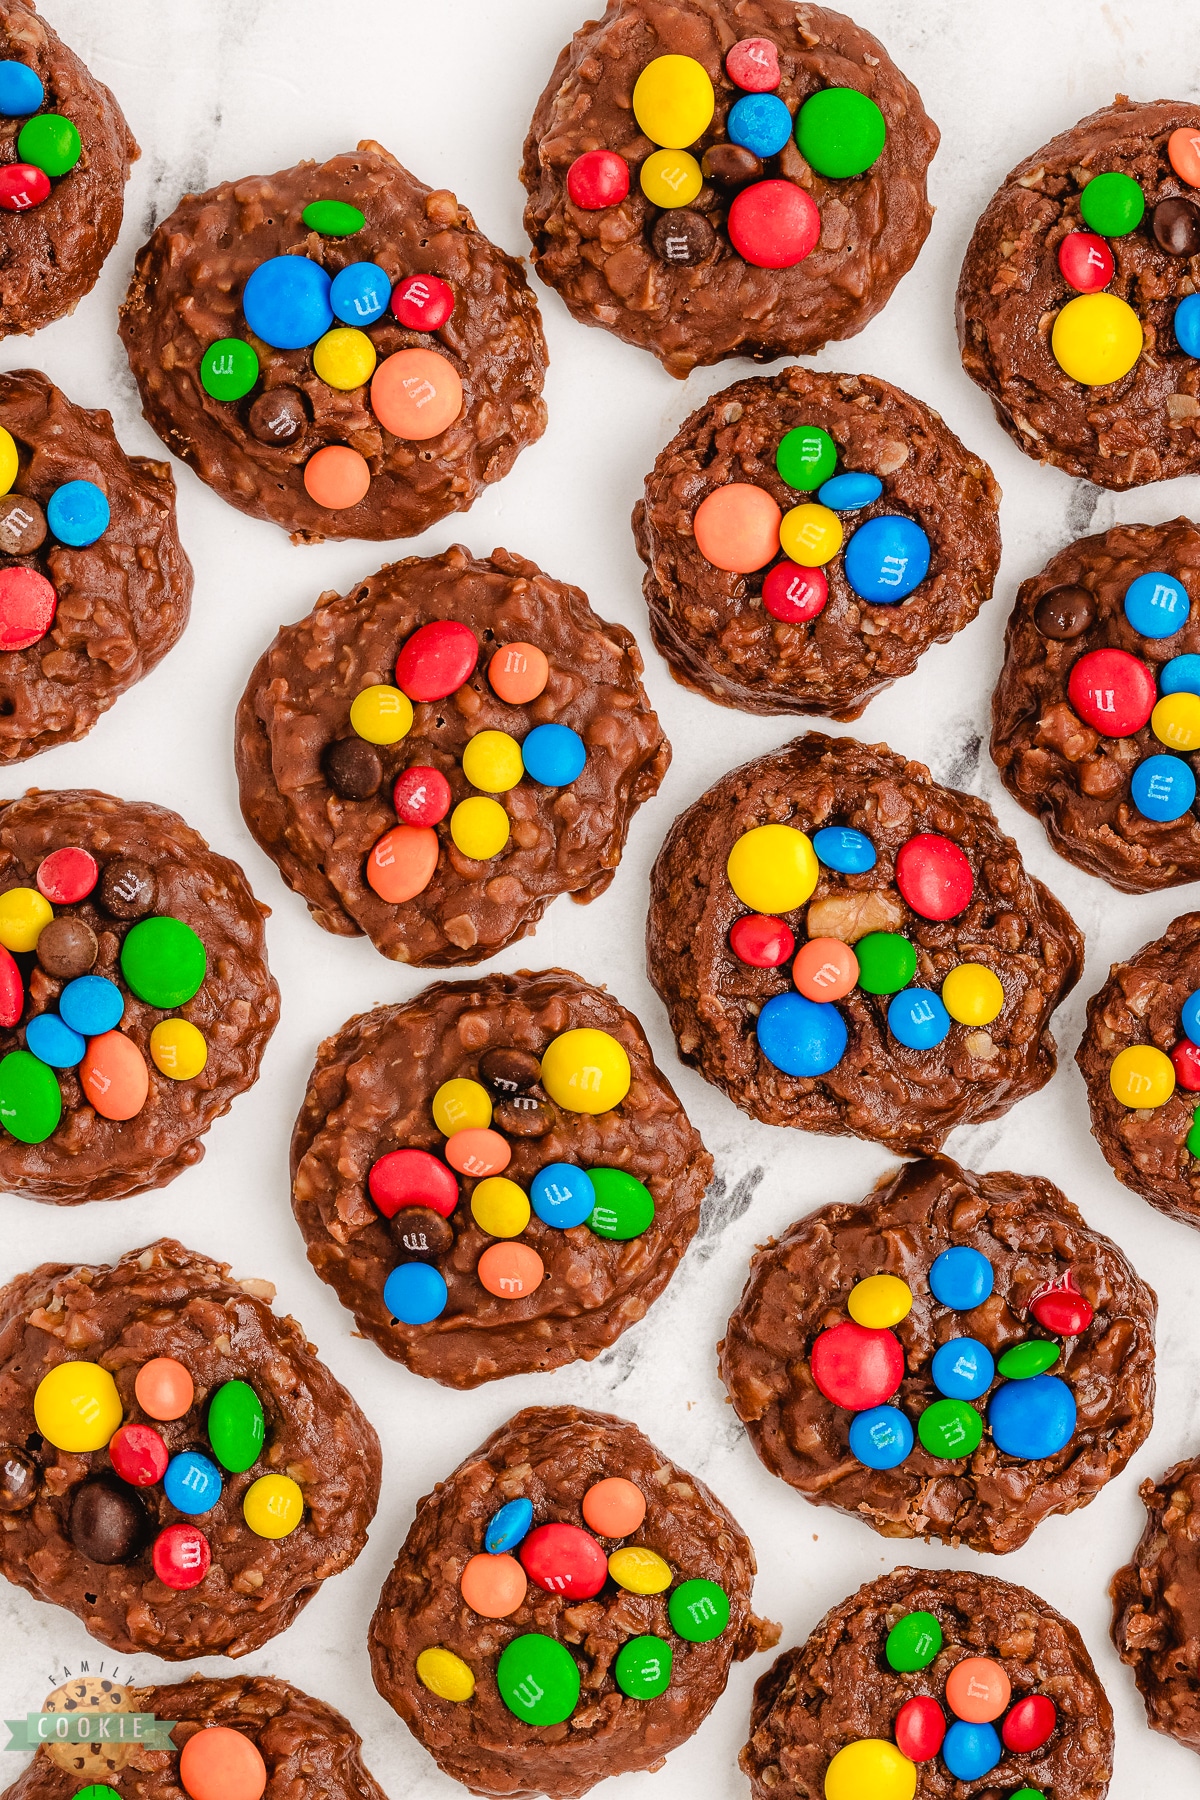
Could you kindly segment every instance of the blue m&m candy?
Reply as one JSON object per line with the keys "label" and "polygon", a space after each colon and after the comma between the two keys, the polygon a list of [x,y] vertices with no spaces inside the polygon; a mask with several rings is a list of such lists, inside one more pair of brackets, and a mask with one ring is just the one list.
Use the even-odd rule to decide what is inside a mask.
{"label": "blue m&m candy", "polygon": [[59,1009],[63,1019],[72,1030],[86,1037],[97,1036],[113,1029],[120,1023],[124,1010],[124,999],[118,986],[109,979],[93,975],[85,975],[68,982],[60,996]]}
{"label": "blue m&m candy", "polygon": [[988,1408],[988,1422],[994,1441],[1002,1453],[1028,1460],[1037,1460],[1054,1455],[1070,1441],[1076,1426],[1076,1403],[1070,1387],[1058,1376],[1043,1374],[1026,1379],[1005,1382],[994,1392]]}
{"label": "blue m&m candy", "polygon": [[571,728],[554,723],[536,726],[521,742],[522,761],[526,772],[541,785],[554,787],[565,786],[576,780],[583,770],[586,762],[586,750],[582,738]]}
{"label": "blue m&m candy", "polygon": [[533,1516],[533,1506],[529,1498],[521,1497],[504,1504],[491,1518],[485,1530],[484,1547],[488,1554],[497,1555],[511,1552],[523,1541],[532,1526]]}
{"label": "blue m&m candy", "polygon": [[387,309],[391,294],[391,282],[385,270],[375,262],[363,261],[348,265],[333,278],[329,298],[333,313],[341,321],[361,328],[379,319]]}
{"label": "blue m&m candy", "polygon": [[967,1400],[981,1396],[991,1383],[995,1372],[993,1356],[983,1344],[969,1336],[949,1340],[938,1348],[932,1360],[931,1373],[935,1388],[948,1398]]}
{"label": "blue m&m candy", "polygon": [[867,521],[849,538],[844,557],[844,571],[851,588],[863,599],[884,604],[898,602],[913,592],[928,572],[931,554],[928,536],[920,527],[902,515],[884,514]]}
{"label": "blue m&m candy", "polygon": [[1173,324],[1176,338],[1182,350],[1189,356],[1200,357],[1200,294],[1192,294],[1185,297],[1176,307]]}
{"label": "blue m&m candy", "polygon": [[941,1754],[948,1770],[958,1781],[967,1782],[979,1779],[997,1766],[1002,1756],[1001,1740],[994,1727],[988,1723],[973,1723],[963,1720],[955,1720],[947,1731],[942,1745]]}
{"label": "blue m&m candy", "polygon": [[1138,576],[1126,590],[1123,603],[1125,615],[1131,626],[1144,637],[1159,639],[1173,635],[1186,623],[1190,609],[1190,601],[1186,588],[1174,577],[1162,571],[1151,571]]}
{"label": "blue m&m candy", "polygon": [[221,1475],[215,1464],[201,1453],[189,1450],[172,1457],[163,1476],[163,1484],[167,1499],[178,1511],[191,1515],[204,1513],[211,1509],[220,1497],[222,1489]]}
{"label": "blue m&m candy", "polygon": [[853,510],[866,506],[879,498],[884,490],[880,478],[865,472],[844,472],[825,482],[818,491],[818,501],[836,512]]}
{"label": "blue m&m candy", "polygon": [[1163,695],[1179,692],[1188,692],[1200,695],[1200,654],[1183,654],[1167,661],[1159,671],[1159,688]]}
{"label": "blue m&m candy", "polygon": [[10,117],[22,117],[35,112],[44,104],[45,92],[43,84],[35,71],[22,62],[4,59],[0,64],[0,115]]}
{"label": "blue m&m candy", "polygon": [[941,1043],[948,1034],[951,1022],[949,1014],[939,995],[930,990],[910,986],[895,995],[888,1005],[888,1024],[893,1035],[901,1044],[914,1049],[929,1049]]}
{"label": "blue m&m candy", "polygon": [[768,158],[780,152],[792,134],[793,121],[787,105],[774,93],[747,93],[735,103],[729,112],[726,123],[727,136],[731,142],[747,149],[760,158]]}
{"label": "blue m&m candy", "polygon": [[58,487],[51,496],[46,507],[46,517],[50,530],[61,543],[73,547],[85,547],[98,540],[107,528],[110,521],[110,509],[106,496],[96,484],[85,480],[75,480]]}
{"label": "blue m&m candy", "polygon": [[385,1281],[383,1293],[384,1304],[394,1318],[404,1324],[415,1325],[427,1323],[438,1317],[445,1308],[448,1290],[445,1280],[438,1269],[429,1264],[413,1262],[400,1265],[393,1269]]}
{"label": "blue m&m candy", "polygon": [[280,349],[300,349],[315,343],[333,325],[333,314],[330,302],[330,277],[318,263],[307,257],[287,255],[269,259],[255,267],[244,288],[242,302],[246,322],[252,332],[270,346]]}
{"label": "blue m&m candy", "polygon": [[882,1470],[894,1468],[904,1461],[913,1448],[914,1436],[912,1425],[908,1418],[898,1407],[881,1405],[858,1413],[852,1419],[849,1431],[850,1452],[866,1467]]}
{"label": "blue m&m candy", "polygon": [[767,1060],[787,1074],[800,1077],[815,1077],[828,1072],[835,1067],[844,1055],[848,1039],[846,1024],[836,1005],[826,1002],[814,1002],[797,993],[786,993],[773,997],[763,1007],[757,1020],[757,1037],[759,1046]]}
{"label": "blue m&m candy", "polygon": [[985,1302],[993,1292],[994,1276],[990,1260],[980,1252],[967,1246],[952,1246],[940,1254],[933,1262],[929,1276],[930,1288],[939,1303],[954,1311],[969,1311]]}
{"label": "blue m&m candy", "polygon": [[1200,989],[1188,996],[1182,1007],[1181,1014],[1182,1027],[1188,1039],[1193,1043],[1200,1045]]}
{"label": "blue m&m candy", "polygon": [[1196,779],[1190,764],[1178,756],[1159,754],[1144,759],[1134,770],[1130,783],[1131,796],[1136,807],[1144,817],[1157,822],[1170,822],[1182,816],[1193,803],[1196,793]]}
{"label": "blue m&m candy", "polygon": [[594,1210],[596,1200],[594,1184],[583,1168],[563,1163],[553,1163],[540,1170],[531,1182],[529,1191],[531,1203],[537,1216],[549,1225],[561,1229],[568,1229],[584,1223]]}
{"label": "blue m&m candy", "polygon": [[31,1018],[26,1025],[26,1048],[40,1061],[54,1068],[68,1068],[77,1066],[82,1060],[87,1047],[85,1038],[65,1024],[59,1014],[44,1012]]}
{"label": "blue m&m candy", "polygon": [[811,842],[820,862],[825,866],[841,873],[863,873],[875,866],[876,852],[871,840],[862,833],[850,827],[825,827],[815,833]]}

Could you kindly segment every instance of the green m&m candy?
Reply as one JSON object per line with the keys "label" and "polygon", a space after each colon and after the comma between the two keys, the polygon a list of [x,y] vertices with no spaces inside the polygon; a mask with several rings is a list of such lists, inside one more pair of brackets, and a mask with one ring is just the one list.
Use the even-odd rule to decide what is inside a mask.
{"label": "green m&m candy", "polygon": [[915,948],[907,938],[897,933],[875,932],[862,937],[854,947],[859,966],[858,984],[866,992],[878,995],[896,994],[908,986],[916,970],[917,960]]}
{"label": "green m&m candy", "polygon": [[204,945],[196,933],[183,922],[168,916],[156,916],[141,921],[132,928],[124,940],[120,955],[121,971],[129,987],[139,999],[154,1007],[170,1009],[183,1005],[197,993],[205,978],[207,961]]}
{"label": "green m&m candy", "polygon": [[578,1667],[566,1648],[555,1639],[539,1633],[528,1633],[513,1639],[502,1652],[497,1664],[496,1679],[501,1696],[508,1709],[526,1723],[537,1726],[560,1724],[570,1717],[580,1694],[580,1676]]}
{"label": "green m&m candy", "polygon": [[44,113],[32,116],[22,128],[17,141],[18,156],[20,160],[38,167],[49,177],[63,176],[75,166],[81,155],[81,142],[78,130],[71,120],[58,114]]}
{"label": "green m&m candy", "polygon": [[1200,1107],[1193,1115],[1193,1122],[1186,1138],[1186,1147],[1192,1156],[1200,1158]]}
{"label": "green m&m candy", "polygon": [[[1009,1800],[1046,1800],[1046,1796],[1043,1790],[1036,1789],[1029,1787],[1023,1787],[1010,1795]],[[79,1800],[78,1794],[74,1800]]]}
{"label": "green m&m candy", "polygon": [[918,1418],[918,1435],[923,1446],[931,1455],[942,1459],[953,1460],[972,1455],[981,1442],[983,1426],[981,1415],[964,1400],[946,1398],[931,1404]]}
{"label": "green m&m candy", "polygon": [[892,1669],[901,1672],[915,1672],[926,1668],[939,1653],[943,1642],[942,1629],[936,1616],[926,1611],[916,1611],[905,1615],[893,1626],[886,1641],[885,1656]]}
{"label": "green m&m candy", "polygon": [[682,1583],[669,1595],[668,1610],[671,1625],[679,1636],[689,1642],[707,1642],[721,1635],[728,1625],[730,1612],[729,1601],[723,1589],[717,1584],[704,1579],[694,1579]]}
{"label": "green m&m candy", "polygon": [[999,1373],[1006,1378],[1020,1380],[1030,1378],[1051,1369],[1059,1359],[1061,1348],[1058,1343],[1048,1340],[1034,1339],[1013,1346],[1000,1357],[998,1364]]}
{"label": "green m&m candy", "polygon": [[670,1683],[673,1660],[671,1645],[656,1635],[643,1635],[627,1641],[618,1654],[615,1665],[615,1679],[620,1690],[629,1697],[637,1699],[651,1699],[665,1692]]}
{"label": "green m&m candy", "polygon": [[1084,186],[1080,196],[1080,209],[1084,222],[1095,232],[1105,237],[1123,236],[1133,231],[1141,222],[1145,209],[1145,200],[1140,184],[1129,176],[1116,170],[1095,177]]}
{"label": "green m&m candy", "polygon": [[237,401],[253,388],[259,378],[259,360],[253,348],[242,339],[226,338],[213,343],[203,354],[200,364],[201,383],[207,394],[220,401]]}
{"label": "green m&m candy", "polygon": [[10,1134],[22,1142],[30,1144],[41,1143],[51,1136],[61,1119],[62,1097],[57,1078],[49,1066],[25,1050],[16,1050],[4,1056],[0,1063],[0,1121]]}
{"label": "green m&m candy", "polygon": [[625,1171],[614,1168],[593,1168],[585,1171],[595,1191],[595,1205],[586,1222],[592,1233],[605,1238],[624,1241],[643,1234],[653,1221],[655,1209],[651,1194],[642,1182]]}
{"label": "green m&m candy", "polygon": [[76,1790],[72,1800],[122,1800],[116,1789],[107,1784],[94,1783]]}
{"label": "green m&m candy", "polygon": [[776,468],[782,480],[790,487],[798,491],[813,491],[834,474],[837,458],[836,444],[828,433],[816,426],[803,426],[788,431],[780,441],[776,453]]}
{"label": "green m&m candy", "polygon": [[851,87],[828,87],[811,96],[800,108],[795,129],[796,140],[801,153],[817,173],[828,178],[848,178],[862,174],[871,167],[883,150],[886,139],[886,124],[880,108],[866,95]]}
{"label": "green m&m candy", "polygon": [[362,230],[365,223],[364,213],[349,203],[333,200],[324,200],[311,203],[303,210],[302,221],[309,228],[327,236],[340,237],[352,235]]}
{"label": "green m&m candy", "polygon": [[242,1380],[230,1380],[217,1389],[210,1404],[207,1423],[209,1440],[218,1462],[229,1472],[240,1473],[249,1469],[260,1455],[265,1440],[265,1423],[262,1405],[253,1389]]}

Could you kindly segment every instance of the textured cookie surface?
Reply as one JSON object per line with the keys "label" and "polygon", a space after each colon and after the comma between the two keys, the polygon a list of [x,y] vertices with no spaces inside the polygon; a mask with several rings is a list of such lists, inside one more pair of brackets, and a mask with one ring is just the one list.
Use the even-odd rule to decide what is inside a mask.
{"label": "textured cookie surface", "polygon": [[1144,1531],[1131,1561],[1116,1572],[1111,1585],[1113,1605],[1112,1637],[1119,1655],[1133,1670],[1151,1728],[1171,1736],[1200,1754],[1200,1700],[1194,1676],[1200,1644],[1200,1548],[1194,1524],[1200,1500],[1200,1461],[1199,1457],[1173,1465],[1159,1482],[1143,1481],[1139,1491],[1148,1516]]}

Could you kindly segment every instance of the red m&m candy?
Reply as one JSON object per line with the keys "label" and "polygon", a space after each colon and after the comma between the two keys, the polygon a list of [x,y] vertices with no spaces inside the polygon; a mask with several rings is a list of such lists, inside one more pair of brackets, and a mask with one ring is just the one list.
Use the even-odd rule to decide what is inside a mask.
{"label": "red m&m candy", "polygon": [[24,987],[20,969],[12,955],[6,948],[0,947],[0,1026],[11,1028],[20,1022],[24,1005]]}
{"label": "red m&m candy", "polygon": [[27,163],[15,163],[0,167],[0,208],[15,212],[28,210],[40,204],[48,197],[51,190],[50,180],[41,169]]}
{"label": "red m&m candy", "polygon": [[785,921],[779,918],[761,914],[750,914],[737,919],[730,932],[731,948],[740,961],[752,967],[769,968],[780,966],[790,958],[794,949],[794,934]]}
{"label": "red m&m candy", "polygon": [[1147,724],[1157,699],[1155,676],[1147,664],[1124,650],[1106,648],[1084,654],[1074,665],[1069,676],[1067,691],[1070,703],[1081,719],[1096,730],[1109,737],[1131,736]]}
{"label": "red m&m candy", "polygon": [[946,1734],[946,1721],[940,1705],[932,1696],[922,1694],[912,1697],[901,1708],[896,1718],[894,1730],[897,1748],[913,1763],[921,1763],[932,1760],[939,1752]]}
{"label": "red m&m candy", "polygon": [[939,921],[955,918],[965,910],[973,895],[974,879],[969,860],[959,845],[937,834],[921,833],[911,838],[901,847],[896,859],[896,881],[902,896],[910,907],[923,918]]}
{"label": "red m&m candy", "polygon": [[440,771],[431,767],[415,765],[402,772],[395,782],[393,790],[393,804],[401,823],[422,827],[432,827],[444,818],[450,807],[451,793],[449,783]]}
{"label": "red m&m candy", "polygon": [[57,604],[56,590],[46,578],[37,571],[20,565],[0,569],[0,650],[11,651],[29,647],[41,639],[49,630],[54,620]]}
{"label": "red m&m candy", "polygon": [[620,204],[629,192],[630,174],[628,165],[620,155],[608,149],[597,149],[584,153],[575,159],[566,175],[568,196],[575,205],[584,210],[599,210]]}
{"label": "red m&m candy", "polygon": [[810,1361],[814,1380],[820,1392],[835,1405],[860,1411],[884,1404],[899,1388],[904,1372],[904,1354],[900,1341],[891,1330],[866,1328],[851,1322],[845,1322],[820,1333],[813,1343]]}
{"label": "red m&m candy", "polygon": [[1089,1327],[1094,1316],[1093,1308],[1076,1284],[1072,1270],[1068,1270],[1058,1282],[1046,1284],[1033,1295],[1029,1304],[1029,1312],[1045,1329],[1063,1337],[1078,1336]]}
{"label": "red m&m candy", "polygon": [[450,696],[463,686],[474,671],[478,656],[478,646],[474,634],[464,625],[452,620],[437,620],[419,627],[404,644],[397,659],[395,671],[396,685],[414,702],[435,701]]}
{"label": "red m&m candy", "polygon": [[1177,1083],[1183,1090],[1191,1092],[1200,1091],[1200,1048],[1184,1038],[1170,1052],[1170,1058],[1175,1070]]}
{"label": "red m&m candy", "polygon": [[48,854],[38,866],[35,879],[39,891],[53,904],[68,905],[78,903],[93,891],[99,877],[99,869],[96,860],[85,850],[76,846],[67,846]]}
{"label": "red m&m candy", "polygon": [[1115,271],[1115,263],[1111,250],[1103,238],[1093,233],[1080,231],[1068,234],[1059,245],[1058,256],[1060,271],[1068,284],[1079,293],[1094,293],[1107,286]]}
{"label": "red m&m candy", "polygon": [[409,329],[429,332],[436,331],[447,322],[453,313],[455,301],[453,289],[438,276],[413,274],[402,279],[393,290],[390,302],[391,310],[399,322]]}
{"label": "red m&m candy", "polygon": [[1005,1718],[1001,1733],[1002,1741],[1006,1748],[1017,1753],[1027,1753],[1039,1749],[1050,1739],[1057,1722],[1057,1709],[1050,1697],[1032,1693],[1017,1701]]}
{"label": "red m&m candy", "polygon": [[193,1525],[178,1523],[166,1527],[155,1540],[152,1551],[152,1561],[156,1576],[167,1586],[178,1591],[192,1589],[203,1580],[211,1561],[210,1547],[204,1534]]}
{"label": "red m&m candy", "polygon": [[568,1523],[552,1523],[535,1528],[523,1541],[519,1550],[520,1560],[529,1578],[544,1590],[574,1599],[590,1598],[601,1590],[607,1577],[607,1559],[599,1543],[586,1531]]}
{"label": "red m&m candy", "polygon": [[817,207],[806,191],[787,180],[767,180],[752,184],[738,192],[730,207],[727,222],[729,236],[735,250],[751,265],[771,268],[787,268],[798,264],[813,250],[819,238],[821,222]]}
{"label": "red m&m candy", "polygon": [[771,616],[783,622],[793,623],[804,622],[818,616],[828,600],[828,582],[822,568],[807,568],[785,560],[769,570],[765,578],[762,593],[764,607]]}
{"label": "red m&m candy", "polygon": [[389,1219],[403,1207],[429,1207],[448,1219],[458,1204],[458,1185],[455,1175],[445,1164],[427,1152],[411,1147],[387,1153],[376,1161],[369,1172],[368,1187],[372,1199],[383,1215]]}
{"label": "red m&m candy", "polygon": [[154,1485],[163,1478],[169,1461],[168,1451],[162,1437],[152,1426],[131,1422],[120,1427],[109,1441],[108,1449],[113,1468],[122,1480],[139,1487]]}
{"label": "red m&m candy", "polygon": [[780,73],[777,46],[769,39],[759,37],[744,39],[735,44],[725,58],[725,68],[730,80],[745,92],[772,92],[780,85]]}

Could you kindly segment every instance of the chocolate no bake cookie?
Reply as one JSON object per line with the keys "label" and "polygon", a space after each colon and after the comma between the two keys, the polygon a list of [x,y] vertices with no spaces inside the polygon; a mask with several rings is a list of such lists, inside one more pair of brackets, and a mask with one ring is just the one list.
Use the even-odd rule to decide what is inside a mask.
{"label": "chocolate no bake cookie", "polygon": [[31,333],[70,312],[93,285],[118,235],[123,216],[124,188],[139,150],[112,92],[96,79],[27,0],[0,0],[0,61],[9,66],[0,96],[0,205],[4,220],[0,267],[0,339],[17,332]]}
{"label": "chocolate no bake cookie", "polygon": [[[855,718],[876,693],[914,668],[922,650],[964,628],[990,595],[999,561],[998,488],[986,464],[970,454],[934,411],[877,376],[831,374],[795,367],[778,376],[746,379],[715,395],[689,417],[655,463],[633,517],[635,542],[646,569],[643,585],[654,641],[678,681],[726,705],[761,713],[818,713],[844,720]],[[823,543],[802,550],[803,566],[789,559],[786,546],[807,526]],[[734,539],[752,512],[759,540],[744,548]],[[812,501],[836,512],[836,523],[815,513]]]}
{"label": "chocolate no bake cookie", "polygon": [[322,1044],[292,1140],[293,1206],[313,1267],[353,1313],[359,1330],[415,1372],[457,1387],[597,1356],[642,1316],[667,1284],[695,1231],[712,1161],[653,1056],[637,1019],[607,995],[562,970],[433,985],[412,1001],[358,1016]]}
{"label": "chocolate no bake cookie", "polygon": [[164,1185],[204,1155],[203,1135],[236,1097],[255,1082],[264,1048],[279,1018],[279,992],[267,966],[263,913],[237,864],[215,853],[176,813],[152,804],[125,801],[91,790],[33,790],[0,810],[0,1188],[62,1205],[120,1197]]}
{"label": "chocolate no bake cookie", "polygon": [[1200,107],[1175,100],[1137,104],[1120,95],[1115,103],[1092,114],[1016,165],[981,215],[963,263],[957,294],[958,332],[964,370],[990,395],[999,423],[1028,455],[1109,488],[1125,489],[1200,469],[1200,301],[1195,295],[1194,257],[1200,253]]}
{"label": "chocolate no bake cookie", "polygon": [[1132,1667],[1150,1728],[1165,1733],[1200,1754],[1200,1693],[1196,1677],[1198,1645],[1200,1641],[1200,1544],[1196,1532],[1197,1510],[1200,1506],[1200,1456],[1174,1464],[1158,1482],[1144,1480],[1139,1491],[1148,1516],[1143,1534],[1131,1561],[1116,1572],[1110,1587],[1113,1604],[1112,1638],[1121,1660]]}
{"label": "chocolate no bake cookie", "polygon": [[919,1792],[922,1800],[952,1800],[967,1792],[1019,1800],[1053,1794],[1054,1800],[1103,1800],[1111,1779],[1114,1741],[1112,1709],[1077,1627],[1023,1586],[967,1571],[900,1569],[867,1584],[824,1616],[803,1645],[782,1654],[756,1685],[748,1740],[739,1759],[757,1800],[819,1800],[826,1794]]}
{"label": "chocolate no bake cookie", "polygon": [[998,1554],[1018,1548],[1044,1517],[1085,1506],[1126,1463],[1148,1434],[1153,1418],[1155,1297],[1114,1242],[1090,1229],[1065,1195],[1047,1180],[1008,1173],[976,1174],[939,1155],[907,1165],[859,1205],[827,1204],[791,1227],[752,1258],[749,1280],[719,1350],[722,1379],[763,1463],[811,1500],[858,1516],[886,1537],[925,1537]]}
{"label": "chocolate no bake cookie", "polygon": [[807,354],[864,328],[915,261],[931,225],[925,174],[940,139],[915,90],[874,37],[840,13],[790,0],[611,0],[601,20],[583,24],[562,52],[536,108],[524,149],[525,220],[540,277],[559,292],[573,315],[654,353],[674,376],[734,355],[766,362],[784,354]]}
{"label": "chocolate no bake cookie", "polygon": [[519,263],[489,241],[449,190],[429,190],[377,143],[364,141],[357,151],[261,177],[247,177],[183,199],[139,253],[119,325],[147,418],[166,444],[224,499],[253,517],[273,520],[302,542],[333,538],[386,539],[416,535],[450,512],[467,510],[485,486],[507,474],[521,449],[541,436],[546,418],[541,392],[547,357],[537,305]]}
{"label": "chocolate no bake cookie", "polygon": [[954,1126],[1000,1116],[1051,1078],[1057,1061],[1048,1021],[1082,970],[1082,939],[1064,908],[1026,868],[983,800],[934,782],[925,768],[882,747],[811,733],[726,775],[675,821],[652,872],[647,944],[649,974],[667,1009],[680,1054],[753,1118],[807,1130],[873,1139],[905,1154],[936,1150]]}
{"label": "chocolate no bake cookie", "polygon": [[750,1543],[719,1499],[621,1418],[569,1406],[525,1409],[507,1422],[421,1501],[369,1628],[372,1669],[379,1690],[446,1773],[480,1794],[575,1800],[603,1778],[653,1768],[698,1729],[725,1687],[731,1663],[777,1642],[779,1630],[750,1611],[755,1559]]}
{"label": "chocolate no bake cookie", "polygon": [[613,880],[633,810],[656,793],[671,751],[641,685],[642,662],[632,633],[598,618],[583,593],[502,549],[481,560],[457,545],[442,555],[389,565],[342,597],[326,593],[306,618],[281,630],[253,671],[236,718],[236,756],[243,814],[252,833],[323,927],[337,935],[368,935],[382,954],[400,962],[439,967],[478,962],[532,931],[549,901],[563,892],[584,903],[600,895]]}
{"label": "chocolate no bake cookie", "polygon": [[272,1313],[270,1283],[231,1280],[228,1267],[164,1239],[109,1266],[45,1264],[0,1289],[0,1511],[0,1572],[38,1598],[76,1613],[93,1636],[119,1652],[145,1651],[170,1660],[255,1651],[288,1625],[327,1577],[350,1565],[362,1549],[378,1497],[381,1455],[374,1431],[350,1395],[319,1361],[296,1321]]}
{"label": "chocolate no bake cookie", "polygon": [[75,406],[43,373],[24,369],[0,375],[0,463],[10,440],[16,466],[0,480],[0,618],[0,762],[14,762],[85,735],[122,692],[144,677],[178,640],[189,618],[193,572],[178,538],[173,474],[166,463],[126,455],[114,434],[109,413]]}
{"label": "chocolate no bake cookie", "polygon": [[1127,892],[1147,892],[1200,878],[1200,826],[1193,806],[1196,784],[1192,754],[1200,745],[1200,529],[1183,517],[1158,526],[1120,525],[1069,545],[1021,586],[1007,627],[1005,660],[993,699],[992,756],[1013,799],[1042,821],[1052,844],[1068,861]]}

